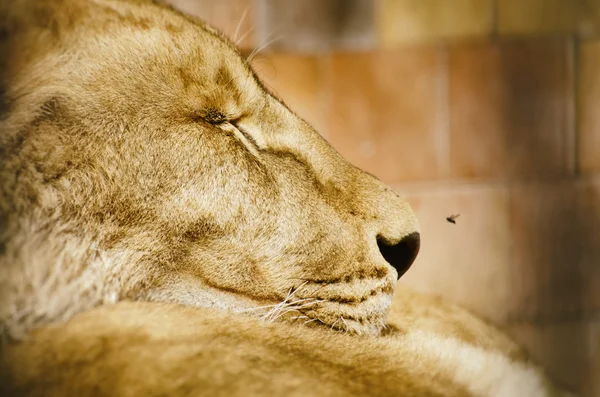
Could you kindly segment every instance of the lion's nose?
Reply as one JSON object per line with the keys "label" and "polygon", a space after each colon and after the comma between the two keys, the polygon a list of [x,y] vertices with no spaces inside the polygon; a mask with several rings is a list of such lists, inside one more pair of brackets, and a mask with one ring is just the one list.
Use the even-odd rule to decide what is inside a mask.
{"label": "lion's nose", "polygon": [[381,235],[377,236],[377,245],[382,255],[387,262],[397,270],[399,279],[411,266],[418,254],[420,246],[420,235],[417,231],[406,236],[396,243],[391,243],[387,241]]}

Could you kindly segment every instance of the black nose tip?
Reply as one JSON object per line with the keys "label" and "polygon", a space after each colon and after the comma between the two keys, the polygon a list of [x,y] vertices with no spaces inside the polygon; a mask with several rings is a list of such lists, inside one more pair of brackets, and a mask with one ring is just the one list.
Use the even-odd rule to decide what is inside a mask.
{"label": "black nose tip", "polygon": [[420,245],[420,234],[415,232],[406,236],[398,242],[394,244],[390,244],[381,236],[377,236],[377,243],[380,251],[385,260],[397,270],[399,278],[408,270],[414,261],[419,251]]}

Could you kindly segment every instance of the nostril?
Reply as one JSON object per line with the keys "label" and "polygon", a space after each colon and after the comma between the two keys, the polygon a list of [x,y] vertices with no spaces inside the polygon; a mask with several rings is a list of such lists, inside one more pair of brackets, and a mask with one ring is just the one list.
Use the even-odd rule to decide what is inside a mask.
{"label": "nostril", "polygon": [[377,243],[380,251],[385,260],[397,270],[399,278],[408,270],[414,261],[419,251],[420,245],[420,234],[416,232],[408,235],[395,244],[390,244],[381,236],[377,236]]}

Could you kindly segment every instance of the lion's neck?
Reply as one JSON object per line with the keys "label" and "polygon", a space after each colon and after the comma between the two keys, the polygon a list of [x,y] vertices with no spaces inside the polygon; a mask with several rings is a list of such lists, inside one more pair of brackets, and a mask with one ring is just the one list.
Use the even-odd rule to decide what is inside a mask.
{"label": "lion's neck", "polygon": [[119,271],[125,259],[110,255],[97,249],[97,245],[94,237],[70,225],[21,219],[17,224],[13,224],[4,245],[4,251],[0,258],[0,339],[19,339],[29,330],[38,326],[57,321],[65,321],[75,314],[100,304],[116,302],[119,298],[119,286],[123,281]]}

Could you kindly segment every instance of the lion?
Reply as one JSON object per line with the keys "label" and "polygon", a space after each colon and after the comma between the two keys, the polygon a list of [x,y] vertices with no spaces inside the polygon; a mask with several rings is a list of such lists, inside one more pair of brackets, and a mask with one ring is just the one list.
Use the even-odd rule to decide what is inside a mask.
{"label": "lion", "polygon": [[155,0],[0,0],[0,225],[0,390],[3,395],[52,396],[75,395],[284,395],[557,396],[562,394],[507,336],[457,306],[407,290],[396,291],[397,306],[391,309],[397,279],[409,269],[420,248],[419,224],[409,205],[381,181],[346,162],[322,137],[262,84],[237,48],[216,30]]}

